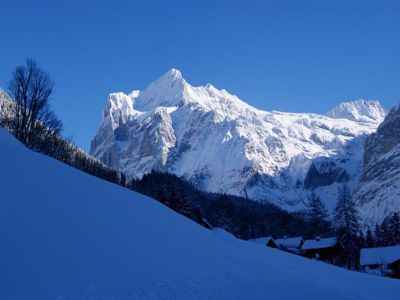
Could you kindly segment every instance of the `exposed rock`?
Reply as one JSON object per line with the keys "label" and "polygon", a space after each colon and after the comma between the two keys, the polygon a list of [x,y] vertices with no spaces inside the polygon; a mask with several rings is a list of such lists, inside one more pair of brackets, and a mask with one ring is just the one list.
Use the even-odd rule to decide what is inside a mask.
{"label": "exposed rock", "polygon": [[377,222],[381,222],[388,214],[400,211],[400,106],[395,106],[388,114],[375,133],[371,134],[365,143],[364,162],[364,166],[360,181],[355,192],[354,197],[359,206],[361,215],[365,223],[373,225]]}

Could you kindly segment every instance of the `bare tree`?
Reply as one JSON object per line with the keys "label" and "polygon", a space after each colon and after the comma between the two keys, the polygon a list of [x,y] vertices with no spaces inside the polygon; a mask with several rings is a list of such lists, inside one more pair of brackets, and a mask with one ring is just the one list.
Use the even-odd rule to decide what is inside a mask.
{"label": "bare tree", "polygon": [[8,84],[8,93],[15,101],[15,110],[11,128],[14,134],[19,140],[30,148],[39,151],[44,151],[43,147],[48,147],[52,144],[50,143],[61,131],[63,126],[61,122],[50,108],[50,98],[52,94],[54,84],[47,72],[40,68],[34,60],[28,59],[25,65],[18,66],[12,74],[12,77]]}

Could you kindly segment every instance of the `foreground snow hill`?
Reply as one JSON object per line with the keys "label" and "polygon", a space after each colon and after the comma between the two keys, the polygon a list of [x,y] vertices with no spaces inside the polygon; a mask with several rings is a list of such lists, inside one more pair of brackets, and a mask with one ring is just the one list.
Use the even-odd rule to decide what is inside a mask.
{"label": "foreground snow hill", "polygon": [[210,231],[175,213],[152,199],[82,173],[59,162],[26,149],[0,127],[0,299],[175,299],[350,299],[395,299],[400,291],[400,281],[352,272],[271,249],[249,242],[241,241],[221,231]]}

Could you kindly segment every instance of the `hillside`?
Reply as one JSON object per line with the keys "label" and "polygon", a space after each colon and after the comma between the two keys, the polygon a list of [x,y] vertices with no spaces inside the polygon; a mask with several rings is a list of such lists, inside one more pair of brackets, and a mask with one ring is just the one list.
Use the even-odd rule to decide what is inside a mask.
{"label": "hillside", "polygon": [[236,239],[221,231],[210,231],[173,212],[154,200],[90,176],[47,157],[27,150],[0,128],[0,183],[1,187],[0,210],[0,299],[164,299],[186,299],[190,298],[225,299],[370,299],[395,298],[400,288],[399,281],[346,271],[342,269]]}
{"label": "hillside", "polygon": [[338,184],[347,183],[351,188],[356,184],[362,169],[362,155],[365,138],[376,129],[386,113],[377,101],[360,100],[341,104],[325,116],[315,114],[260,111],[225,90],[220,90],[209,84],[197,87],[190,85],[178,70],[172,69],[141,91],[135,90],[129,94],[119,93],[110,94],[99,129],[91,144],[91,154],[108,165],[121,171],[134,178],[139,178],[153,170],[172,173],[189,181],[199,188],[209,192],[225,193],[260,200],[268,200],[287,210],[301,210],[311,191],[315,191],[326,203],[330,210],[334,209]]}

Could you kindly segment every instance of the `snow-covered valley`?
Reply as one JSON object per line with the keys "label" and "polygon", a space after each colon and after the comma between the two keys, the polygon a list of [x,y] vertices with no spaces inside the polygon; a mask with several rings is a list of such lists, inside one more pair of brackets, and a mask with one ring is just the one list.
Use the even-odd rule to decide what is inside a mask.
{"label": "snow-covered valley", "polygon": [[395,299],[400,289],[400,281],[352,272],[329,265],[236,239],[223,231],[210,231],[175,213],[152,199],[80,172],[57,161],[26,149],[10,135],[0,128],[0,181],[1,187],[0,210],[0,299],[175,299]]}

